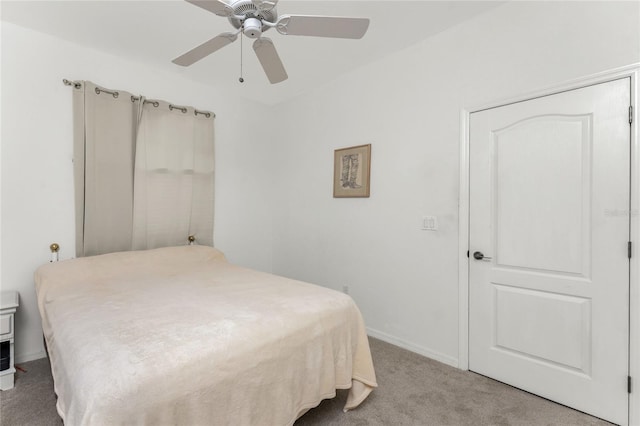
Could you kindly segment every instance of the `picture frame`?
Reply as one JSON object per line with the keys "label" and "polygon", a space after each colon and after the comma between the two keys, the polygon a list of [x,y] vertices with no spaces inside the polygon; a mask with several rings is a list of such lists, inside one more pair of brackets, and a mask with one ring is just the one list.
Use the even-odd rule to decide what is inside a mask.
{"label": "picture frame", "polygon": [[334,150],[334,183],[333,198],[370,197],[370,176],[371,154],[371,144],[356,146],[338,149]]}

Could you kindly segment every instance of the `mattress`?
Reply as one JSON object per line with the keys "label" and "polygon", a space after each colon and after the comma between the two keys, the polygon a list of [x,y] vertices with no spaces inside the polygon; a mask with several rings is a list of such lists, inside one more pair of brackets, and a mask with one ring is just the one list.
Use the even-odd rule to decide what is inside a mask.
{"label": "mattress", "polygon": [[75,259],[44,265],[35,272],[36,291],[45,339],[48,347],[59,413],[66,425],[169,424],[198,425],[290,425],[301,415],[324,399],[335,396],[336,389],[350,389],[344,411],[357,407],[377,385],[363,319],[353,300],[347,295],[322,287],[240,267],[229,263],[218,249],[201,246],[182,246],[143,251],[124,252]]}

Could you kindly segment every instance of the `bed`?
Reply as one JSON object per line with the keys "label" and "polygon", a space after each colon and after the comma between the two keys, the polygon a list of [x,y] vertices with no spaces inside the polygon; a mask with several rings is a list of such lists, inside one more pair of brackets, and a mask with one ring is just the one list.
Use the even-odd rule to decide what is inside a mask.
{"label": "bed", "polygon": [[66,425],[168,424],[193,425],[289,425],[322,400],[334,397],[337,389],[350,389],[344,411],[357,407],[377,385],[365,328],[360,312],[349,296],[326,288],[244,268],[229,263],[218,249],[201,246],[182,246],[142,251],[124,252],[75,259],[44,265],[35,272],[37,298],[57,396],[57,410]]}

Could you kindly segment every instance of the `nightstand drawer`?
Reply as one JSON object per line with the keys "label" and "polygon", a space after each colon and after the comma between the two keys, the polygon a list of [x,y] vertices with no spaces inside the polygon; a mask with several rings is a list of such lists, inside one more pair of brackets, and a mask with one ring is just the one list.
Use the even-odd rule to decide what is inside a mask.
{"label": "nightstand drawer", "polygon": [[12,322],[13,316],[14,315],[4,315],[0,317],[0,336],[3,340],[4,339],[10,338],[13,332]]}

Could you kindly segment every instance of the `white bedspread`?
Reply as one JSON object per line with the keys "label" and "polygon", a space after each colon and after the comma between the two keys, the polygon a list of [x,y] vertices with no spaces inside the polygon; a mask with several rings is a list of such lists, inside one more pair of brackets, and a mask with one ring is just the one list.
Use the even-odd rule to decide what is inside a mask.
{"label": "white bedspread", "polygon": [[204,246],[186,246],[143,251],[117,253],[53,263],[40,267],[35,274],[37,297],[54,377],[58,411],[66,425],[116,425],[120,424],[177,425],[289,425],[308,409],[335,395],[335,389],[351,388],[345,410],[358,406],[377,385],[366,334],[361,314],[350,297],[329,289],[239,267],[228,263],[220,251]]}

